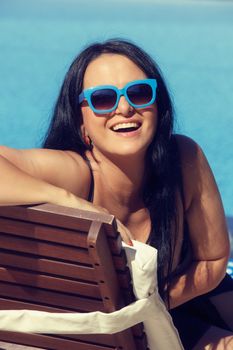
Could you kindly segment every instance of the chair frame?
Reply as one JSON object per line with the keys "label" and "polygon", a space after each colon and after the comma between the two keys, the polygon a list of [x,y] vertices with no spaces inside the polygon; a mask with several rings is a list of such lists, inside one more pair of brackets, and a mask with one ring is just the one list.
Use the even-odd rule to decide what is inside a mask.
{"label": "chair frame", "polygon": [[[1,239],[0,262],[0,309],[28,309],[55,312],[87,312],[94,311],[113,312],[134,301],[130,275],[114,216],[110,214],[91,212],[49,204],[43,204],[32,206],[16,206],[0,207],[0,235]],[[2,341],[48,349],[62,350],[66,347],[70,350],[144,350],[148,347],[142,323],[131,328],[112,335],[61,335],[33,334],[14,332],[0,331],[0,340]]]}

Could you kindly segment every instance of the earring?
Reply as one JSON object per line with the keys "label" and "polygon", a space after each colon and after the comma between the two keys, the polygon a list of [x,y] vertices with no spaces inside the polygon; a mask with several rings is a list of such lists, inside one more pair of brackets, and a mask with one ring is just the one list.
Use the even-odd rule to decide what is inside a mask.
{"label": "earring", "polygon": [[87,135],[85,134],[83,138],[84,142],[87,146],[92,147],[92,142],[91,138]]}

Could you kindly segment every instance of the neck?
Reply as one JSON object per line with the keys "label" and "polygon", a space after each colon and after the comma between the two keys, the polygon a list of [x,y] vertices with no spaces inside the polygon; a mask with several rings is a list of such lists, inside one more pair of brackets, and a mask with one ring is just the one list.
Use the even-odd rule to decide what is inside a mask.
{"label": "neck", "polygon": [[102,185],[101,188],[105,190],[109,193],[111,193],[112,200],[120,206],[125,207],[132,210],[136,210],[138,206],[142,206],[142,192],[144,183],[144,179],[145,165],[144,156],[134,156],[136,155],[122,157],[124,156],[111,155],[111,157],[104,155],[97,150],[93,150],[93,154],[98,164],[98,172],[99,176],[98,181]]}

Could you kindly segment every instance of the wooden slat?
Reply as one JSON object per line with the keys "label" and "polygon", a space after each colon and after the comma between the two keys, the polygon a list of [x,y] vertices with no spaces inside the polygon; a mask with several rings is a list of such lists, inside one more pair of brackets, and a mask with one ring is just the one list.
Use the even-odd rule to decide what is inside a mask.
{"label": "wooden slat", "polygon": [[93,344],[90,342],[86,343],[81,341],[73,341],[64,337],[58,337],[45,335],[33,334],[27,334],[12,332],[4,332],[0,331],[0,339],[4,341],[10,341],[19,344],[31,346],[35,346],[46,349],[55,350],[65,350],[63,349],[72,350],[109,350],[107,349],[117,350],[116,346],[108,346],[99,344]]}
{"label": "wooden slat", "polygon": [[88,232],[91,225],[92,221],[99,221],[104,223],[109,227],[107,230],[109,235],[115,237],[117,236],[116,230],[112,228],[112,224],[116,228],[115,220],[113,215],[82,210],[79,210],[71,208],[49,204],[42,204],[29,207],[25,206],[0,207],[0,215],[1,217],[17,219],[24,221],[41,223],[58,227],[62,227],[68,229],[76,229],[78,225],[80,231]]}
{"label": "wooden slat", "polygon": [[[102,346],[101,350],[102,349],[107,347],[108,348],[112,348],[116,347],[116,341],[113,336],[109,334],[110,335],[104,334],[106,335],[98,334],[93,334],[83,335],[79,334],[81,335],[65,335],[65,339],[68,341],[72,341],[77,343],[77,342],[98,344],[98,346]],[[58,339],[64,339],[62,336],[58,335],[52,335],[48,334],[46,335],[49,339],[51,336],[53,340],[55,338]],[[1,330],[0,332],[0,339],[1,337]],[[13,349],[12,345],[10,349]],[[13,338],[12,336],[12,340],[14,340]],[[2,350],[1,346],[0,350]]]}
{"label": "wooden slat", "polygon": [[[29,256],[12,254],[11,252],[1,250],[0,253],[0,258],[1,266],[8,267],[21,267],[21,268],[29,271],[32,270],[36,270],[40,273],[45,273],[54,275],[59,276],[65,276],[69,278],[84,279],[88,281],[96,281],[93,267],[83,265],[79,265],[76,263],[70,263],[54,260],[48,258],[34,257]],[[120,280],[124,280],[124,277],[120,276]],[[122,281],[122,285],[126,283],[125,281]]]}
{"label": "wooden slat", "polygon": [[22,309],[34,310],[50,312],[55,312],[62,313],[73,312],[75,311],[66,310],[58,306],[50,306],[32,303],[25,301],[14,300],[1,297],[0,298],[0,310],[24,310]]}
{"label": "wooden slat", "polygon": [[7,218],[0,218],[0,232],[7,234],[12,234],[15,236],[20,236],[38,240],[44,240],[50,242],[60,243],[74,247],[87,248],[86,237],[87,239],[87,233],[82,231],[74,230],[69,230],[62,228],[51,226],[46,226],[42,224],[28,223],[23,221],[6,219]]}
{"label": "wooden slat", "polygon": [[[113,335],[107,334],[95,334],[81,335],[77,334],[79,335],[66,335],[67,340],[68,338],[72,340],[79,340],[88,342],[89,341],[94,343],[94,342],[99,344],[100,343],[104,345],[113,346],[117,344],[117,340]],[[143,350],[147,349],[147,339],[145,333],[142,333],[141,337],[136,337],[135,340],[137,348],[137,350]],[[124,332],[119,332],[121,333],[116,333],[116,338],[122,334]]]}
{"label": "wooden slat", "polygon": [[[1,250],[0,254],[0,258],[1,266],[8,267],[19,267],[19,266],[23,269],[30,271],[38,271],[39,273],[43,273],[50,274],[58,276],[65,276],[69,278],[80,279],[84,279],[90,281],[97,282],[93,267],[71,263],[48,259],[48,258],[35,257],[29,256],[12,254],[11,252]],[[130,273],[128,268],[124,266],[125,270],[123,271],[119,271],[118,276],[119,283],[122,288],[129,288],[131,281]],[[121,258],[117,257],[112,260],[119,259]],[[120,264],[123,266],[123,263]]]}
{"label": "wooden slat", "polygon": [[27,287],[18,285],[13,285],[8,283],[0,282],[0,297],[8,298],[10,299],[22,301],[27,301],[31,303],[35,303],[43,305],[54,306],[61,306],[64,310],[68,310],[80,312],[88,312],[97,310],[105,312],[104,307],[101,301],[97,299],[91,298],[86,298],[67,294],[63,293],[52,292],[47,290],[43,290],[38,288]]}
{"label": "wooden slat", "polygon": [[[110,334],[93,334],[83,335],[80,334],[76,335],[66,335],[66,338],[72,340],[76,340],[86,342],[90,342],[98,344],[101,344],[105,346],[110,346],[115,347],[116,345],[116,340],[114,336]],[[61,336],[57,336],[58,338]]]}
{"label": "wooden slat", "polygon": [[0,341],[0,349],[3,350],[45,350],[42,348],[40,348],[32,346],[28,346],[17,344],[13,344],[8,342],[4,342]]}
{"label": "wooden slat", "polygon": [[[12,220],[0,217],[0,233],[7,234],[11,234],[15,236],[23,237],[27,237],[31,239],[59,243],[67,245],[74,247],[85,248],[87,249],[87,233],[78,231],[70,230],[65,230],[67,229],[51,226],[46,226],[41,224],[29,223],[22,221],[16,220]],[[109,245],[112,253],[116,255],[120,254],[122,250],[121,238],[119,234],[116,238],[108,237],[109,241]]]}
{"label": "wooden slat", "polygon": [[2,281],[25,286],[30,286],[36,288],[44,288],[48,290],[76,294],[81,296],[82,295],[90,297],[101,298],[99,290],[98,285],[90,282],[69,280],[62,278],[53,277],[35,273],[31,273],[20,271],[16,269],[7,269],[0,266],[0,280]]}
{"label": "wooden slat", "polygon": [[21,238],[0,234],[1,248],[3,249],[15,251],[39,256],[48,257],[65,260],[65,261],[78,262],[87,264],[91,265],[90,257],[89,256],[87,250],[79,248],[73,248],[69,246],[57,245],[54,243],[37,241],[28,239]]}

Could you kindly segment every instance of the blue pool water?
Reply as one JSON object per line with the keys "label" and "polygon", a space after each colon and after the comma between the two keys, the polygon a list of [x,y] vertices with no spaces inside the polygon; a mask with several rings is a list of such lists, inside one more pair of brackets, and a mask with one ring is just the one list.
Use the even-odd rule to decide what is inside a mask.
{"label": "blue pool water", "polygon": [[104,40],[111,37],[121,37],[132,40],[139,44],[157,60],[166,78],[175,104],[177,120],[176,130],[192,137],[203,147],[215,175],[222,197],[229,223],[232,223],[233,211],[233,139],[232,135],[233,99],[233,1],[181,0],[160,1],[152,0],[139,1],[135,0],[88,0],[0,0],[0,143],[15,147],[25,148],[39,146],[45,132],[57,94],[66,70],[77,53],[87,44],[97,40]]}

